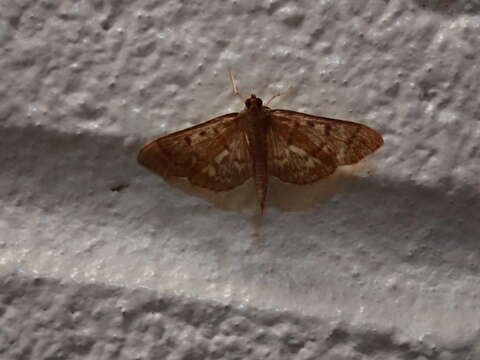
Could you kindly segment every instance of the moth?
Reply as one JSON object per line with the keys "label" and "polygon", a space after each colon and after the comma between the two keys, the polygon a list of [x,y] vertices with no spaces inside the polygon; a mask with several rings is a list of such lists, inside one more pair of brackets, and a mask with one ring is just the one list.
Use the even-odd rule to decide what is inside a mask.
{"label": "moth", "polygon": [[[264,211],[269,176],[274,176],[284,182],[296,184],[309,184],[331,175],[338,166],[356,163],[382,146],[383,138],[379,133],[367,126],[358,123],[313,115],[288,110],[272,109],[267,106],[273,99],[282,94],[275,94],[265,106],[260,98],[253,94],[244,101],[245,107],[241,112],[222,115],[201,124],[160,137],[146,144],[138,153],[138,162],[155,173],[165,178],[176,177],[186,178],[194,185],[217,192],[231,190],[253,177],[256,191],[257,214],[261,215]],[[231,74],[234,92],[241,97],[235,84]]]}

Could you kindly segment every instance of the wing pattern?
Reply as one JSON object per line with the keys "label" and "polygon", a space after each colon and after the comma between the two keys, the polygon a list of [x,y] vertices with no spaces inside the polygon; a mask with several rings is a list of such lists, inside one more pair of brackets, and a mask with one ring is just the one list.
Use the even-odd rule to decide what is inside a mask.
{"label": "wing pattern", "polygon": [[141,150],[138,156],[138,161],[143,165],[163,177],[186,177],[192,184],[215,191],[225,191],[240,185],[252,176],[250,156],[244,134],[239,128],[237,120],[238,113],[232,113],[215,118],[209,121],[187,129],[179,131],[152,141]]}
{"label": "wing pattern", "polygon": [[268,167],[270,175],[276,176],[283,181],[298,184],[308,184],[332,174],[339,165],[349,165],[357,162],[380,147],[383,143],[382,137],[374,130],[364,125],[351,122],[314,116],[287,110],[271,110],[271,126],[267,138],[269,149]]}

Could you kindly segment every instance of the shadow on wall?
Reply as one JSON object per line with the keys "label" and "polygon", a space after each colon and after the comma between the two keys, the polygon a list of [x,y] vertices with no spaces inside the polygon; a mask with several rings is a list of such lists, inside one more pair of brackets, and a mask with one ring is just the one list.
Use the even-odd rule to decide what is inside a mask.
{"label": "shadow on wall", "polygon": [[[39,206],[50,211],[58,211],[62,214],[73,212],[79,222],[84,215],[92,225],[112,222],[112,216],[140,228],[151,227],[160,238],[167,231],[178,242],[191,242],[193,236],[199,239],[214,239],[220,243],[238,239],[237,233],[248,227],[249,217],[224,211],[200,201],[192,201],[191,197],[174,189],[136,163],[136,154],[144,139],[125,144],[125,138],[88,133],[77,135],[32,127],[28,128],[0,128],[0,162],[5,170],[0,177],[0,197],[5,203],[10,202],[20,206]],[[332,178],[333,184],[319,182],[318,188],[294,186],[287,191],[286,204],[302,207],[311,200],[308,210],[297,212],[274,211],[268,201],[264,224],[269,255],[279,260],[288,253],[289,259],[301,260],[308,254],[320,253],[332,243],[340,242],[342,247],[357,249],[359,244],[370,253],[388,252],[401,262],[414,262],[461,267],[474,274],[480,273],[480,244],[478,237],[480,219],[479,190],[471,187],[450,184],[450,178],[439,179],[437,188],[427,188],[410,181],[398,181],[373,174],[364,178]],[[272,183],[271,200],[275,202],[276,184]],[[198,243],[198,251],[212,251],[201,246],[203,240]],[[337,196],[333,199],[322,202],[333,195]],[[126,187],[117,184],[131,184]]]}

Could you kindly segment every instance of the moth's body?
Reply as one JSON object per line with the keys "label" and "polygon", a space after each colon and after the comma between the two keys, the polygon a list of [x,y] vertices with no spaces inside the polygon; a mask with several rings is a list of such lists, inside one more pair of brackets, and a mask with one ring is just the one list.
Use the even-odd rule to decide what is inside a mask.
{"label": "moth's body", "polygon": [[239,114],[238,120],[244,131],[251,159],[253,160],[251,164],[256,191],[257,205],[257,213],[262,214],[263,212],[268,183],[268,151],[267,136],[271,122],[269,108],[263,106],[261,99],[252,94],[250,98],[246,101],[246,109]]}
{"label": "moth's body", "polygon": [[297,184],[309,184],[332,174],[338,166],[353,164],[383,145],[383,139],[376,131],[364,125],[352,122],[321,117],[285,110],[271,109],[263,105],[261,99],[252,94],[245,102],[245,108],[242,112],[223,115],[201,124],[158,138],[145,145],[138,154],[138,162],[163,177],[184,177],[195,185],[215,191],[226,191],[242,184],[252,176],[256,188],[257,212],[260,216],[263,212],[267,191],[269,175],[274,176],[285,182]]}

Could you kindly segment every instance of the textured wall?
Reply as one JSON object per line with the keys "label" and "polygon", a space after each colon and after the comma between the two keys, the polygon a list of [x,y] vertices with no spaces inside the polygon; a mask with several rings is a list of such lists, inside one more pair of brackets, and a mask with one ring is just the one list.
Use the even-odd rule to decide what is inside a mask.
{"label": "textured wall", "polygon": [[[478,164],[480,136],[480,4],[476,1],[371,0],[273,1],[66,1],[0,0],[0,359],[164,359],[234,358],[239,359],[480,359],[480,267],[480,168]],[[382,132],[386,144],[362,166],[315,186],[295,187],[274,183],[262,225],[253,222],[250,184],[230,193],[219,195],[184,192],[137,166],[136,152],[145,140],[244,107],[233,94],[226,71],[234,69],[241,92],[266,98],[291,86],[292,90],[272,106],[362,122]]]}

